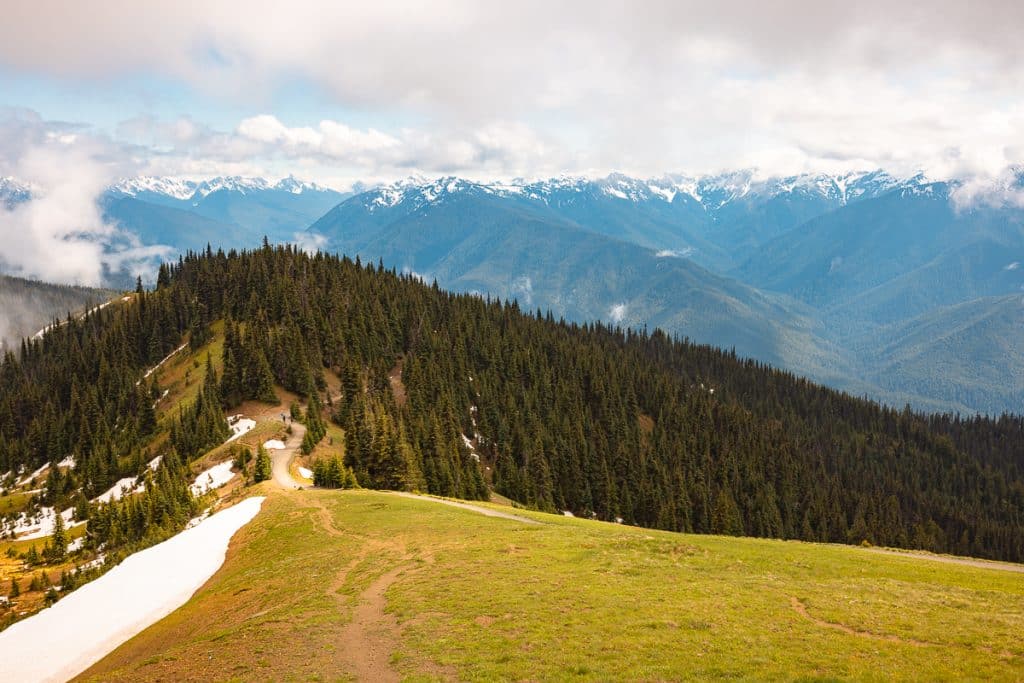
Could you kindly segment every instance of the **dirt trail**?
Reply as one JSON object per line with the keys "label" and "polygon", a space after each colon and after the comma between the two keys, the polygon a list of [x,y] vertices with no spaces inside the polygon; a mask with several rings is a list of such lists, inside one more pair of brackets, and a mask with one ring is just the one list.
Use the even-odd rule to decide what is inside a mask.
{"label": "dirt trail", "polygon": [[929,561],[1002,571],[1024,573],[1024,564],[1018,564],[961,557],[949,556],[881,548],[866,548],[866,551],[911,559]]}
{"label": "dirt trail", "polygon": [[[397,682],[402,678],[392,667],[390,661],[392,653],[397,649],[401,634],[396,618],[386,612],[386,592],[402,574],[417,570],[403,544],[395,540],[383,541],[360,536],[363,543],[359,551],[340,569],[328,588],[328,594],[338,602],[341,611],[351,610],[352,619],[343,629],[339,639],[339,649],[357,681],[372,681]],[[341,592],[353,571],[371,555],[383,562],[396,558],[399,563],[370,583],[358,596],[354,605],[350,604],[349,599]],[[336,526],[330,509],[314,497],[311,501],[317,510],[316,519],[323,530],[333,536],[345,536],[345,532]],[[429,556],[423,559],[429,564],[433,558]]]}
{"label": "dirt trail", "polygon": [[405,492],[392,492],[400,496],[444,504],[476,512],[486,516],[507,519],[523,523],[535,525],[542,524],[539,521],[525,517],[491,509],[463,502]]}
{"label": "dirt trail", "polygon": [[290,474],[290,464],[292,459],[298,452],[301,446],[302,440],[306,432],[306,428],[302,423],[291,421],[292,433],[286,442],[284,449],[271,451],[273,479],[281,487],[288,490],[293,490],[303,488]]}
{"label": "dirt trail", "polygon": [[907,639],[891,634],[881,634],[855,629],[840,623],[831,622],[820,619],[810,614],[804,604],[797,597],[791,597],[791,607],[799,614],[819,627],[833,629],[848,635],[883,640],[891,642],[919,647],[933,646],[937,644],[911,639]]}
{"label": "dirt trail", "polygon": [[385,595],[387,590],[409,567],[401,565],[380,576],[361,593],[350,623],[345,627],[340,639],[341,651],[345,653],[346,661],[353,666],[356,679],[362,681],[399,681],[400,677],[391,666],[390,658],[398,643],[399,635],[397,620],[385,611],[386,603]]}

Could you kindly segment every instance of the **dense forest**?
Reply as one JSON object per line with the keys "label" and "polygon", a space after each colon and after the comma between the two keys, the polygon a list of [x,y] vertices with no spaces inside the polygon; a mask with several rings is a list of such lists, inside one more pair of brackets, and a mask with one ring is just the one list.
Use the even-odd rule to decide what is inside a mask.
{"label": "dense forest", "polygon": [[97,304],[113,296],[112,291],[46,283],[4,275],[0,275],[0,351],[10,344],[16,345],[21,338],[35,333],[46,325],[53,322],[54,317],[62,319],[68,315]]}
{"label": "dense forest", "polygon": [[[89,497],[157,455],[165,455],[150,487],[158,496],[134,513],[179,520],[190,505],[176,468],[225,436],[222,408],[267,395],[270,381],[308,398],[312,439],[324,436],[321,415],[345,429],[345,463],[325,463],[318,469],[322,483],[425,491],[464,498],[485,498],[489,487],[523,505],[672,530],[890,545],[1024,561],[1024,419],[935,416],[885,408],[716,349],[653,332],[570,324],[508,302],[451,294],[406,275],[342,258],[265,245],[255,252],[190,254],[161,268],[155,292],[139,291],[130,305],[96,311],[6,355],[0,368],[0,472],[76,456],[70,481],[47,487],[48,504],[59,505],[79,486]],[[165,453],[149,452],[153,393],[142,374],[187,338],[204,339],[213,321],[226,321],[222,377],[210,371],[198,401],[182,413]],[[325,368],[342,379],[336,396],[326,390]]]}

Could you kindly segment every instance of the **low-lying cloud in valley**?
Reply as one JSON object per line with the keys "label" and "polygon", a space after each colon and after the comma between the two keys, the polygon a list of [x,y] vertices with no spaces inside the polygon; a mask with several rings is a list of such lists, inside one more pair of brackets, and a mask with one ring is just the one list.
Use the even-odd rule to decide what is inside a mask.
{"label": "low-lying cloud in valley", "polygon": [[134,235],[121,230],[104,219],[98,200],[110,182],[131,169],[119,152],[99,138],[70,130],[59,130],[26,113],[12,112],[0,122],[0,175],[12,176],[29,187],[31,196],[0,212],[0,270],[8,274],[53,282],[94,286],[103,284],[107,276],[114,273],[142,274],[151,271],[154,259],[169,254],[167,247],[141,245]]}

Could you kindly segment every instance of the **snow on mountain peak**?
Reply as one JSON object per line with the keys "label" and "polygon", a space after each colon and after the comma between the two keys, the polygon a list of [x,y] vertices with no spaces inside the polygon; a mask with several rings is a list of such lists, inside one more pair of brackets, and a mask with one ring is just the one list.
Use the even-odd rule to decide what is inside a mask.
{"label": "snow on mountain peak", "polygon": [[842,174],[805,174],[783,177],[759,177],[756,169],[742,169],[721,174],[698,176],[667,174],[658,178],[639,178],[615,172],[601,178],[565,174],[547,179],[529,182],[520,179],[482,183],[448,176],[432,179],[414,176],[375,188],[365,199],[370,210],[394,206],[406,201],[413,201],[416,207],[441,201],[457,193],[472,190],[505,197],[517,196],[544,203],[574,203],[584,196],[637,203],[660,200],[672,204],[680,195],[700,204],[709,212],[716,212],[732,202],[741,200],[764,201],[782,195],[816,197],[841,204],[860,198],[877,196],[896,187],[917,186],[922,183],[917,177],[899,180],[883,171],[853,172]]}
{"label": "snow on mountain peak", "polygon": [[269,190],[271,186],[268,181],[262,178],[247,178],[240,176],[229,176],[227,177],[217,177],[199,183],[196,187],[196,191],[200,196],[205,197],[214,192],[224,190],[238,192],[244,195],[251,191]]}
{"label": "snow on mountain peak", "polygon": [[170,177],[142,176],[122,179],[113,185],[111,189],[126,195],[134,197],[141,193],[151,193],[171,197],[182,201],[205,197],[217,191],[231,191],[243,194],[256,191],[276,190],[299,194],[308,191],[325,191],[325,189],[314,183],[299,180],[290,175],[274,183],[260,177],[221,176],[199,181]]}
{"label": "snow on mountain peak", "polygon": [[141,193],[150,193],[163,195],[182,200],[190,199],[194,195],[196,188],[196,182],[177,178],[145,176],[131,178],[125,178],[114,184],[111,189],[126,195],[134,197]]}
{"label": "snow on mountain peak", "polygon": [[0,178],[0,206],[10,209],[16,205],[30,199],[32,195],[32,187],[29,185],[9,176],[4,176]]}

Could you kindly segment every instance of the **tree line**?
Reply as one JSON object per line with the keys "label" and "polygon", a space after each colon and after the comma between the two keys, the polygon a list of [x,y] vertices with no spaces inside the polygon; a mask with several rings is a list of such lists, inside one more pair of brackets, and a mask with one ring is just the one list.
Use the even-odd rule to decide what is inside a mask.
{"label": "tree line", "polygon": [[[1024,561],[1024,420],[1019,416],[961,418],[894,409],[832,390],[731,353],[666,335],[593,324],[569,324],[541,311],[525,312],[516,303],[450,293],[385,268],[339,257],[265,245],[256,251],[191,253],[162,268],[156,291],[139,294],[132,305],[96,312],[6,356],[0,373],[0,468],[37,465],[74,452],[80,456],[72,476],[90,491],[146,458],[149,392],[140,374],[190,334],[203,334],[213,320],[226,320],[223,377],[200,396],[208,414],[242,399],[266,397],[268,379],[308,398],[317,436],[323,437],[322,414],[345,430],[345,461],[322,464],[314,474],[325,484],[374,487],[421,490],[466,498],[485,498],[491,488],[527,506],[671,530],[902,546]],[[325,395],[325,368],[341,378],[340,396]],[[186,459],[203,446],[189,443],[181,428],[175,447]]]}

